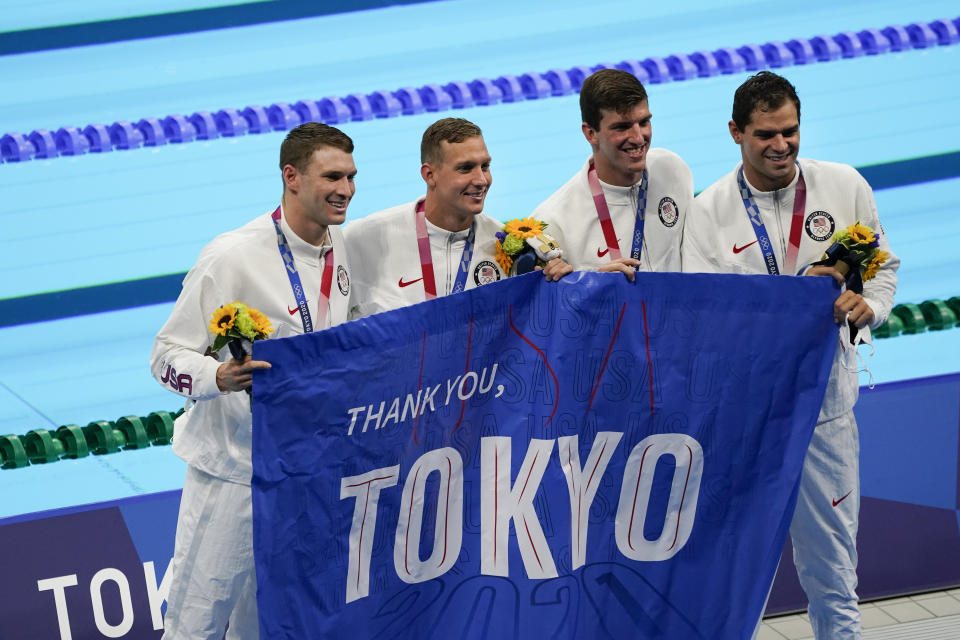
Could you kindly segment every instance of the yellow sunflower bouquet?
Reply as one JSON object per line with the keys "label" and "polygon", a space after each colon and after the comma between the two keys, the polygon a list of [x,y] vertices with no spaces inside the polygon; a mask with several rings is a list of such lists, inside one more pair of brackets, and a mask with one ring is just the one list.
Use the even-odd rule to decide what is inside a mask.
{"label": "yellow sunflower bouquet", "polygon": [[274,331],[268,318],[258,310],[240,302],[233,302],[220,307],[214,312],[208,327],[215,336],[212,349],[217,352],[225,346],[229,346],[231,354],[236,360],[243,360],[247,355],[241,343],[246,340],[251,342],[267,338]]}
{"label": "yellow sunflower bouquet", "polygon": [[889,258],[888,252],[879,249],[879,238],[876,232],[858,222],[835,233],[832,238],[832,244],[816,264],[834,267],[846,277],[847,288],[856,293],[863,293],[863,283],[875,277],[880,268]]}
{"label": "yellow sunflower bouquet", "polygon": [[555,239],[545,233],[547,224],[528,216],[527,218],[509,220],[496,235],[496,260],[509,275],[518,275],[532,271],[538,266],[542,267],[552,259],[562,257],[562,251]]}

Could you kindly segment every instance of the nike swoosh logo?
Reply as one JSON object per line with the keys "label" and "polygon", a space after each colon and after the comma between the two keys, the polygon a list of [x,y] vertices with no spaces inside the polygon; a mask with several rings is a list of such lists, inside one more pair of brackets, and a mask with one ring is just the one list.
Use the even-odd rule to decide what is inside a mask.
{"label": "nike swoosh logo", "polygon": [[291,316],[295,314],[299,311],[299,307],[290,308],[288,305],[288,312]]}
{"label": "nike swoosh logo", "polygon": [[852,490],[842,497],[838,499],[833,500],[832,503],[832,507],[836,507],[852,493]]}
{"label": "nike swoosh logo", "polygon": [[757,243],[757,239],[741,247],[737,247],[736,242],[733,247],[733,252],[734,254],[738,254],[747,248],[756,243]]}
{"label": "nike swoosh logo", "polygon": [[608,252],[609,248],[601,250],[599,248],[597,251],[597,257],[600,258],[604,257]]}
{"label": "nike swoosh logo", "polygon": [[405,282],[404,282],[402,277],[399,279],[398,284],[400,288],[403,288],[411,285],[422,280],[422,275],[421,277],[411,281]]}

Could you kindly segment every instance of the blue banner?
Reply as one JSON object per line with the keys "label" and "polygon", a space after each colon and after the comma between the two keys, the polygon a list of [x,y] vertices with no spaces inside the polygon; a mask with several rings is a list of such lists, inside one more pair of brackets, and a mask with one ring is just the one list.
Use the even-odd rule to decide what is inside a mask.
{"label": "blue banner", "polygon": [[634,284],[617,274],[577,273],[555,284],[530,274],[297,338],[257,342],[254,356],[274,365],[256,376],[254,397],[254,535],[262,638],[749,638],[760,616],[791,518],[803,459],[819,411],[838,335],[830,309],[837,292],[828,278],[638,274]]}

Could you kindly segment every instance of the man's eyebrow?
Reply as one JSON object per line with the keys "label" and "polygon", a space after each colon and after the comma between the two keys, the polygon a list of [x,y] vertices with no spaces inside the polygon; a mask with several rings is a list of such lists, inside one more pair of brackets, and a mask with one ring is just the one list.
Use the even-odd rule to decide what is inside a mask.
{"label": "man's eyebrow", "polygon": [[793,125],[780,129],[755,129],[755,134],[765,134],[787,133],[792,132],[799,129],[799,125]]}

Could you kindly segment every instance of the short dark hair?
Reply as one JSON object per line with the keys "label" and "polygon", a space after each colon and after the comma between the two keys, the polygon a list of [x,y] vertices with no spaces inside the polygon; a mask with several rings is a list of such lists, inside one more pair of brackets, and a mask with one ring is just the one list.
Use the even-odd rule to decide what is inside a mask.
{"label": "short dark hair", "polygon": [[601,69],[587,77],[581,86],[579,99],[582,121],[594,129],[599,129],[602,117],[601,110],[610,110],[619,114],[626,112],[642,102],[647,101],[647,94],[641,82],[633,75],[625,71],[614,69]]}
{"label": "short dark hair", "polygon": [[445,118],[435,122],[427,128],[423,135],[421,145],[421,162],[438,164],[442,161],[441,142],[460,143],[471,137],[482,136],[482,131],[477,125],[465,119],[459,118]]}
{"label": "short dark hair", "polygon": [[732,118],[738,129],[742,132],[749,123],[751,115],[756,108],[762,111],[774,111],[783,106],[788,99],[793,102],[797,112],[798,124],[800,117],[800,101],[794,86],[785,78],[769,71],[761,71],[746,80],[735,92],[732,114]]}
{"label": "short dark hair", "polygon": [[291,165],[300,172],[304,172],[309,164],[314,152],[321,147],[328,146],[336,148],[348,153],[353,153],[354,145],[350,137],[338,129],[322,123],[314,122],[309,122],[298,126],[289,131],[281,146],[279,164],[281,171],[285,165]]}

